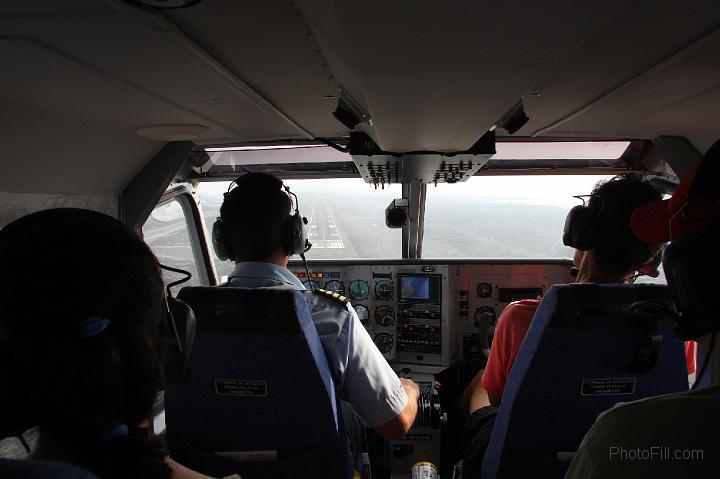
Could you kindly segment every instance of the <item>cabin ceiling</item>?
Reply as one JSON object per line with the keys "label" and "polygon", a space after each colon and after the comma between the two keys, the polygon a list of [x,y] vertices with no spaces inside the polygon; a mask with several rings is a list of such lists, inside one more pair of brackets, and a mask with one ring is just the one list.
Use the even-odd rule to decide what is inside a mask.
{"label": "cabin ceiling", "polygon": [[332,116],[340,84],[372,115],[374,125],[363,127],[385,151],[465,150],[522,97],[530,121],[513,136],[546,138],[650,138],[660,135],[685,135],[701,152],[720,135],[720,11],[715,0],[585,0],[521,0],[514,2],[369,0],[362,2],[331,0],[265,1],[206,0],[186,9],[153,11],[118,0],[28,0],[0,2],[0,49],[4,73],[0,78],[0,139],[4,152],[0,191],[117,195],[164,144],[136,136],[137,127],[156,124],[204,124],[210,129],[195,140],[201,145],[347,136],[348,130]]}

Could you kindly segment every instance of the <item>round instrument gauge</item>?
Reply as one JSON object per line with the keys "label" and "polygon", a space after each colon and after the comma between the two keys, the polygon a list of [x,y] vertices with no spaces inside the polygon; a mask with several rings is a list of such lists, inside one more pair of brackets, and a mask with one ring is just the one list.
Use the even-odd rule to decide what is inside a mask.
{"label": "round instrument gauge", "polygon": [[394,340],[391,334],[387,333],[378,333],[373,339],[374,343],[378,348],[381,353],[386,354],[391,352],[394,344]]}
{"label": "round instrument gauge", "polygon": [[492,286],[491,284],[486,282],[482,282],[477,285],[477,297],[482,298],[489,298],[492,294]]}
{"label": "round instrument gauge", "polygon": [[368,297],[369,289],[368,285],[366,281],[358,280],[354,280],[349,283],[349,294],[351,299],[358,300],[363,300]]}
{"label": "round instrument gauge", "polygon": [[394,287],[392,282],[388,280],[381,280],[376,283],[374,289],[376,299],[381,300],[392,300],[394,292]]}
{"label": "round instrument gauge", "polygon": [[342,282],[337,280],[332,280],[325,283],[324,289],[340,295],[345,295],[345,288]]}
{"label": "round instrument gauge", "polygon": [[376,322],[382,326],[388,326],[394,323],[394,312],[392,307],[384,305],[376,307],[374,315]]}
{"label": "round instrument gauge", "polygon": [[306,280],[302,283],[307,290],[316,289],[320,289],[320,284],[317,282],[313,280]]}
{"label": "round instrument gauge", "polygon": [[493,307],[486,306],[482,306],[477,308],[474,314],[475,325],[478,326],[483,323],[487,323],[492,326],[496,320],[496,313]]}
{"label": "round instrument gauge", "polygon": [[369,316],[370,314],[368,309],[365,305],[359,304],[355,304],[354,308],[361,322],[365,327],[369,326]]}

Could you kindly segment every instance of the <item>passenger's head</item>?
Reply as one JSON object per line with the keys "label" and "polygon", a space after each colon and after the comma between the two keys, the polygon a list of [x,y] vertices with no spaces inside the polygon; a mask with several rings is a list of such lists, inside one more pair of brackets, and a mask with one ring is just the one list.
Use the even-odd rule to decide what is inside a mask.
{"label": "passenger's head", "polygon": [[288,223],[290,219],[291,201],[289,197],[282,189],[283,182],[274,176],[263,173],[249,173],[236,180],[236,185],[225,197],[220,210],[220,217],[229,235],[235,261],[265,261],[270,258],[287,256],[286,245]]}
{"label": "passenger's head", "polygon": [[599,182],[592,190],[588,205],[590,209],[598,212],[593,220],[591,256],[595,267],[602,273],[599,277],[614,278],[619,281],[636,271],[636,269],[653,259],[659,252],[661,245],[645,243],[636,238],[631,229],[630,219],[635,209],[641,204],[662,199],[661,194],[648,184],[635,175],[626,174],[614,177],[607,181]]}
{"label": "passenger's head", "polygon": [[157,393],[163,386],[162,360],[167,336],[163,286],[158,262],[147,246],[134,231],[107,215],[81,209],[56,209],[30,214],[0,229],[0,332],[5,358],[3,392],[9,410],[0,411],[4,424],[40,427],[40,444],[50,444],[49,450],[62,451],[57,458],[86,468],[105,478],[131,477],[169,477],[161,444],[139,431],[104,442],[100,436],[122,425],[137,425],[151,417]]}

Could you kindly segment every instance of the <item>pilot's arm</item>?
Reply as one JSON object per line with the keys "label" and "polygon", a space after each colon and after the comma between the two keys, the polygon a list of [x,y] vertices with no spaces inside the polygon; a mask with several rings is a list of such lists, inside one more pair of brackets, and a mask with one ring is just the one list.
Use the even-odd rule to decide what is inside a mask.
{"label": "pilot's arm", "polygon": [[346,338],[341,337],[336,347],[335,355],[342,358],[345,368],[342,375],[343,383],[339,385],[341,398],[348,402],[365,426],[373,428],[382,436],[388,438],[399,438],[409,430],[415,419],[419,394],[418,386],[412,380],[399,378],[382,355],[359,320],[353,308],[348,306],[351,315],[344,327]]}
{"label": "pilot's arm", "polygon": [[400,414],[391,420],[373,428],[377,433],[386,438],[400,438],[408,431],[413,424],[418,410],[419,388],[412,380],[405,378],[400,378],[401,383],[408,398],[408,402]]}

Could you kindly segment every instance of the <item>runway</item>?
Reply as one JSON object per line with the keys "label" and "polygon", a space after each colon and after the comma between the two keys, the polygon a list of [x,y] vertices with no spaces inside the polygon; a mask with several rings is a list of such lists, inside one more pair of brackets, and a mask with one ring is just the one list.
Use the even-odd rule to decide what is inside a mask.
{"label": "runway", "polygon": [[305,194],[305,201],[306,207],[304,213],[308,219],[308,239],[312,244],[312,248],[308,254],[308,258],[315,259],[331,259],[356,257],[356,253],[347,228],[352,226],[352,222],[346,215],[338,214],[333,204],[320,195]]}

